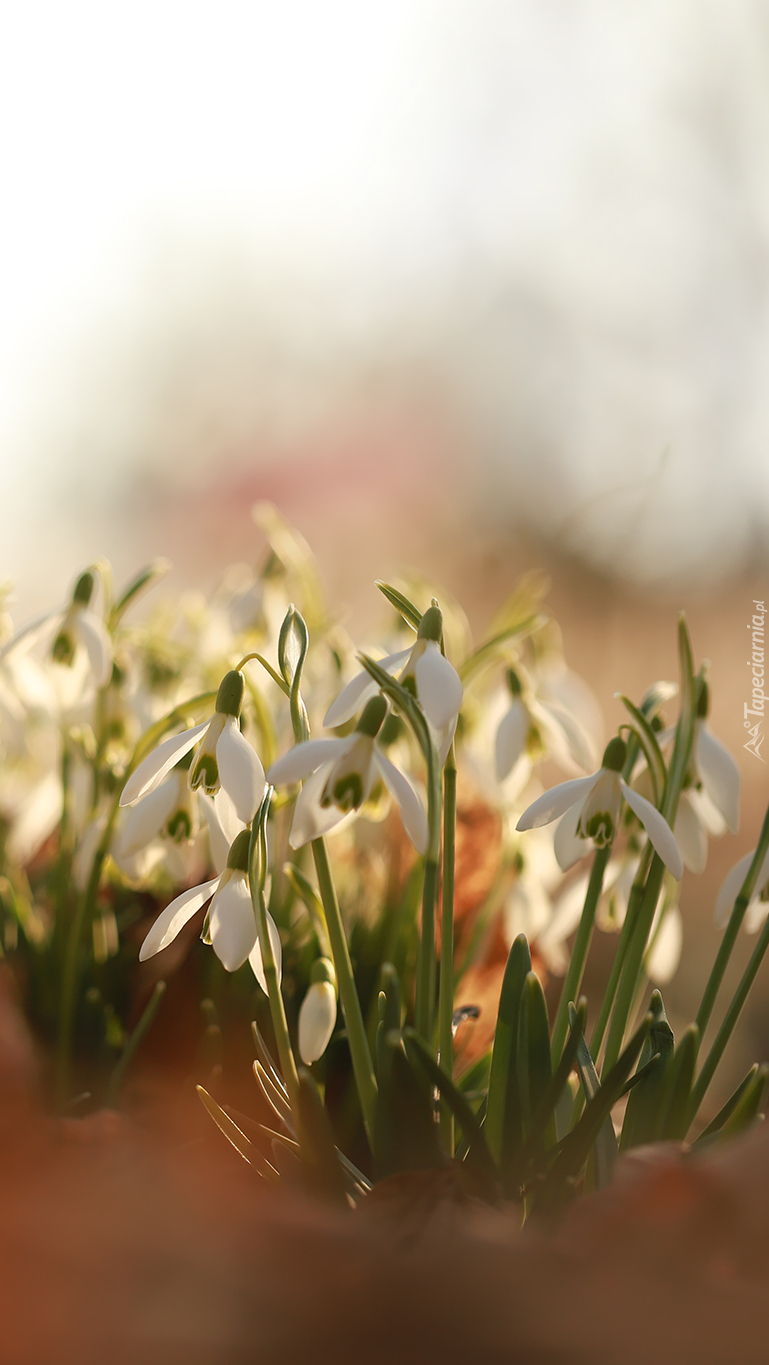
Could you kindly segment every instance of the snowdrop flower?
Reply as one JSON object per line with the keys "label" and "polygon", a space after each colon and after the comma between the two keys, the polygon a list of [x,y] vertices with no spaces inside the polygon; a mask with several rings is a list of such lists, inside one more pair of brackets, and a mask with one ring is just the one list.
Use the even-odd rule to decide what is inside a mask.
{"label": "snowdrop flower", "polygon": [[573,771],[575,767],[584,770],[591,766],[593,759],[590,744],[579,723],[563,706],[536,697],[529,688],[525,694],[519,674],[511,668],[506,676],[512,702],[499,723],[495,740],[495,764],[497,780],[502,782],[513,772],[522,758],[533,752],[539,757],[548,754],[563,767]]}
{"label": "snowdrop flower", "polygon": [[188,774],[192,756],[188,753],[175,766],[156,788],[128,809],[122,820],[113,849],[113,855],[118,862],[131,858],[160,835],[178,844],[188,843],[195,837],[199,825],[196,802],[188,784]]}
{"label": "snowdrop flower", "polygon": [[359,810],[368,798],[377,779],[381,778],[398,805],[406,832],[420,855],[426,852],[429,834],[426,814],[418,795],[408,778],[395,767],[375,741],[387,713],[387,700],[380,694],[368,702],[354,732],[345,738],[304,741],[296,746],[269,768],[268,781],[274,785],[284,785],[308,778],[297,799],[289,841],[294,850],[330,831],[349,815]]}
{"label": "snowdrop flower", "polygon": [[[251,831],[245,828],[237,834],[230,847],[225,868],[217,877],[185,891],[167,906],[155,922],[141,946],[139,957],[142,962],[164,949],[176,938],[186,923],[210,900],[211,904],[204,934],[227,971],[235,971],[248,959],[263,990],[267,990],[262,963],[257,927],[249,886],[248,859]],[[273,919],[268,914],[268,931],[280,980],[281,947],[279,934]]]}
{"label": "snowdrop flower", "polygon": [[[378,661],[381,668],[398,678],[399,682],[413,691],[430,725],[437,734],[439,752],[445,747],[444,759],[452,740],[463,695],[463,686],[457,672],[441,652],[442,615],[438,606],[432,606],[422,615],[415,644],[408,649],[388,656]],[[364,669],[346,685],[325,716],[324,725],[329,728],[340,726],[353,717],[368,700],[376,695],[379,686]]]}
{"label": "snowdrop flower", "polygon": [[188,780],[190,790],[201,788],[210,796],[223,789],[231,799],[240,820],[245,826],[252,820],[264,791],[265,781],[262,765],[254,750],[241,733],[238,722],[244,691],[243,675],[237,670],[231,670],[225,676],[218,690],[215,713],[211,720],[164,741],[139,765],[126,784],[120,800],[121,806],[133,806],[155,792],[175,765],[201,740],[199,747],[191,762]]}
{"label": "snowdrop flower", "polygon": [[[717,739],[708,726],[709,690],[705,682],[700,695],[692,750],[691,767],[694,780],[693,789],[705,797],[722,817],[731,833],[736,834],[739,829],[739,811],[741,780],[740,770],[733,756],[723,743]],[[657,737],[662,748],[673,740],[675,732],[674,726]],[[702,801],[697,803],[695,797],[695,814],[707,825],[707,809]]]}
{"label": "snowdrop flower", "polygon": [[298,1039],[300,1056],[306,1065],[310,1065],[321,1057],[326,1050],[336,1024],[337,1014],[336,980],[333,965],[328,958],[322,958],[314,963],[311,974],[311,983],[300,1009],[298,1023]]}
{"label": "snowdrop flower", "polygon": [[[574,854],[574,846],[578,840],[592,839],[597,849],[610,845],[618,828],[623,797],[645,829],[653,846],[677,880],[683,875],[683,861],[673,833],[664,817],[649,801],[631,788],[621,777],[627,750],[624,740],[615,737],[608,744],[603,756],[602,767],[592,776],[570,780],[551,789],[532,803],[518,821],[517,830],[541,827],[571,811],[570,823],[565,827],[572,845],[567,849],[563,848],[566,840],[562,838],[560,849],[556,834],[556,855],[564,870],[581,855],[579,844]],[[567,851],[571,861],[562,860]]]}
{"label": "snowdrop flower", "polygon": [[[715,910],[715,920],[718,928],[724,928],[729,921],[734,904],[744,882],[756,851],[752,850],[739,860],[727,875],[721,887],[717,898]],[[769,913],[769,851],[761,866],[754,891],[746,910],[744,924],[746,932],[751,933],[757,932]]]}
{"label": "snowdrop flower", "polygon": [[50,657],[56,663],[71,668],[79,657],[87,659],[87,669],[97,687],[104,687],[110,680],[113,660],[111,640],[101,619],[90,607],[95,585],[94,574],[89,570],[81,575],[74,588],[71,604],[66,610],[49,613],[33,622],[17,634],[4,648],[2,657],[11,656],[21,648],[28,650],[47,636],[52,638]]}

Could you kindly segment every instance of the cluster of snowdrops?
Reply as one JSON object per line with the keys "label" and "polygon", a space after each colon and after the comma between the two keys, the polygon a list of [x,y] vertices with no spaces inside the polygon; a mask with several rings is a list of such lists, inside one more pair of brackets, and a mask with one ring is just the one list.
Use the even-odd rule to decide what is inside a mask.
{"label": "cluster of snowdrops", "polygon": [[[0,808],[4,817],[0,929],[5,955],[24,965],[29,1012],[51,1041],[58,1103],[74,1100],[81,1053],[95,1026],[112,1058],[109,1103],[158,1010],[162,982],[133,1022],[124,981],[202,918],[202,937],[226,972],[247,976],[262,1024],[254,1029],[260,1114],[250,1125],[200,1086],[203,1102],[228,1139],[267,1179],[297,1178],[348,1204],[390,1173],[460,1163],[489,1191],[547,1215],[582,1188],[606,1183],[621,1149],[665,1138],[721,1141],[761,1116],[768,1068],[756,1065],[705,1128],[697,1115],[769,942],[764,896],[769,882],[769,829],[723,883],[715,911],[725,932],[694,1022],[675,1040],[660,991],[676,970],[683,942],[677,892],[685,869],[703,871],[709,838],[738,830],[740,783],[736,762],[708,726],[708,678],[694,664],[686,623],[679,621],[680,677],[623,700],[627,720],[604,747],[596,699],[563,660],[558,629],[543,606],[544,584],[533,574],[518,584],[477,646],[459,606],[423,582],[379,583],[391,622],[379,638],[361,647],[328,611],[310,550],[272,507],[255,509],[269,548],[259,569],[234,565],[209,601],[194,592],[173,600],[163,594],[164,565],[153,564],[117,595],[106,563],[85,569],[62,608],[16,631],[6,608],[0,657]],[[472,907],[471,930],[458,953],[457,811],[469,799],[494,815],[495,874]],[[478,1056],[461,1044],[480,1024],[468,983],[499,929],[507,942],[487,1043]],[[741,924],[760,935],[740,986],[703,1047],[738,930]],[[616,947],[603,999],[590,1009],[580,990],[595,927],[614,934]],[[547,976],[563,978],[551,1010],[542,987]]]}

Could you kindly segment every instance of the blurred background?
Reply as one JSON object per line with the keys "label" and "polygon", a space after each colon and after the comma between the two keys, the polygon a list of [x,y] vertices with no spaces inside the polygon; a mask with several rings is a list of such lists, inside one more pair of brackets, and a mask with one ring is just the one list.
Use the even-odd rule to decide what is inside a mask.
{"label": "blurred background", "polygon": [[[226,564],[262,554],[250,505],[267,497],[300,528],[317,553],[333,602],[361,621],[378,610],[372,579],[414,566],[458,594],[479,630],[525,567],[547,569],[570,663],[590,681],[612,726],[619,686],[637,697],[654,678],[675,676],[675,612],[687,608],[698,657],[712,659],[713,728],[740,758],[745,778],[743,831],[714,845],[707,877],[684,885],[692,974],[712,955],[711,907],[721,875],[754,842],[769,788],[766,765],[742,749],[748,673],[745,639],[753,601],[769,594],[766,541],[769,501],[769,13],[759,0],[655,0],[617,6],[602,0],[393,0],[387,5],[341,0],[199,4],[170,0],[103,6],[91,0],[6,6],[0,26],[0,113],[3,201],[0,229],[0,418],[2,577],[16,580],[16,620],[59,601],[82,565],[106,554],[120,578],[155,554],[173,559],[175,584],[211,587]],[[746,1053],[769,1057],[769,999],[754,1006]],[[687,1012],[688,966],[677,979],[678,1009]]]}

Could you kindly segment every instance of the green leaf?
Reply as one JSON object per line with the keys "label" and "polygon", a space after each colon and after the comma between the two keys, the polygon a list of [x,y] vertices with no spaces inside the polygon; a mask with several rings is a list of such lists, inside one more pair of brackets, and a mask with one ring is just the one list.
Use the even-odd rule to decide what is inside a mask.
{"label": "green leaf", "polygon": [[710,1145],[711,1141],[718,1138],[724,1126],[735,1110],[746,1090],[759,1072],[759,1064],[755,1062],[728,1100],[692,1145],[692,1150],[695,1151],[702,1147]]}
{"label": "green leaf", "polygon": [[652,781],[654,794],[652,803],[659,808],[663,797],[667,775],[664,761],[656,735],[645,714],[623,693],[616,694],[626,707],[634,722],[631,728],[636,735],[645,755]]}
{"label": "green leaf", "polygon": [[748,1128],[763,1112],[769,1090],[769,1066],[762,1063],[744,1090],[722,1130],[724,1137],[731,1138]]}
{"label": "green leaf", "polygon": [[689,1127],[689,1117],[690,1099],[700,1041],[700,1033],[696,1024],[690,1024],[683,1032],[671,1060],[666,1069],[664,1095],[661,1104],[663,1111],[658,1135],[660,1139],[683,1140]]}
{"label": "green leaf", "polygon": [[525,977],[519,1014],[517,1053],[518,1080],[521,1102],[522,1123],[524,1135],[530,1130],[533,1114],[538,1108],[552,1078],[549,1021],[547,1007],[541,981],[535,972],[531,971]]}
{"label": "green leaf", "polygon": [[298,1094],[300,1140],[300,1152],[307,1186],[310,1191],[342,1207],[348,1207],[345,1177],[338,1158],[331,1125],[316,1082],[306,1067],[299,1067],[297,1072],[299,1085]]}
{"label": "green leaf", "polygon": [[[598,1130],[594,1147],[594,1159],[595,1183],[597,1188],[602,1188],[610,1182],[618,1153],[618,1147],[610,1112],[606,1117]],[[576,1061],[586,1099],[591,1102],[600,1094],[601,1083],[583,1033],[577,1038]],[[576,1013],[572,1005],[569,1011],[570,1022],[573,1028],[576,1020]]]}
{"label": "green leaf", "polygon": [[106,1104],[109,1109],[117,1106],[124,1075],[141,1043],[152,1024],[166,989],[166,982],[161,980],[156,983],[149,1000],[136,1026],[125,1044],[120,1058],[111,1076],[106,1095]]}
{"label": "green leaf", "polygon": [[423,615],[414,604],[402,592],[381,580],[375,580],[375,585],[410,627],[417,631]]}
{"label": "green leaf", "polygon": [[388,1070],[389,1081],[384,1098],[378,1091],[374,1131],[375,1165],[377,1180],[402,1171],[441,1168],[447,1161],[440,1144],[438,1126],[435,1122],[430,1095],[421,1077],[417,1077],[403,1048],[400,1032],[393,1031],[385,1035],[382,1045],[390,1051]]}
{"label": "green leaf", "polygon": [[159,557],[149,565],[136,576],[125,590],[113,607],[109,615],[108,627],[110,631],[114,631],[119,622],[130,606],[134,603],[144,590],[150,587],[167,573],[171,567],[170,561]]}
{"label": "green leaf", "polygon": [[531,1126],[522,1150],[520,1161],[521,1181],[532,1162],[536,1167],[538,1157],[544,1155],[543,1146],[555,1147],[557,1140],[556,1110],[559,1101],[566,1088],[569,1077],[575,1064],[577,1049],[585,1028],[587,1017],[587,1001],[583,996],[579,1001],[575,1011],[572,1003],[570,1028],[558,1066],[532,1116]]}
{"label": "green leaf", "polygon": [[[620,1152],[658,1139],[664,1115],[662,1107],[666,1094],[666,1070],[673,1056],[674,1036],[667,1019],[661,994],[656,989],[652,994],[650,1005],[653,1022],[639,1060],[639,1071],[644,1073],[635,1086],[628,1100],[620,1142]],[[651,1059],[655,1054],[660,1058],[652,1067]]]}
{"label": "green leaf", "polygon": [[459,667],[458,671],[464,685],[485,667],[495,662],[503,656],[510,641],[515,638],[520,639],[542,628],[546,623],[548,618],[544,614],[537,613],[512,624],[491,637],[470,654]]}
{"label": "green leaf", "polygon": [[460,1125],[468,1145],[466,1160],[496,1182],[498,1178],[498,1172],[477,1118],[466,1099],[437,1061],[433,1058],[420,1036],[411,1028],[404,1031],[407,1052],[413,1051],[432,1084],[436,1087]]}
{"label": "green leaf", "polygon": [[491,1062],[485,1128],[486,1139],[493,1157],[498,1164],[506,1164],[511,1154],[520,1144],[522,1135],[520,1101],[517,1079],[517,1047],[519,1015],[525,980],[531,968],[531,958],[527,938],[521,934],[514,941],[510,949],[504,975],[496,1025]]}
{"label": "green leaf", "polygon": [[259,1173],[267,1178],[273,1178],[277,1173],[238,1126],[201,1085],[196,1085],[196,1091],[207,1111],[225,1137],[247,1163],[254,1166]]}

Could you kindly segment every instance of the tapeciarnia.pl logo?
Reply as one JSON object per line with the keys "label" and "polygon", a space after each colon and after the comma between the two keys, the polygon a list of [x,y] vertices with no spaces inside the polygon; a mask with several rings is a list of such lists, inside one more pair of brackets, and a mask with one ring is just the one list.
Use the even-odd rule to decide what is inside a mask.
{"label": "tapeciarnia.pl logo", "polygon": [[[764,601],[753,600],[754,613],[747,627],[751,634],[751,657],[747,662],[752,671],[751,676],[752,695],[750,703],[744,703],[744,726],[748,730],[750,737],[743,747],[762,761],[766,761],[761,755],[760,750],[764,737],[761,731],[761,726],[765,713],[766,695],[764,691],[765,670],[764,665],[765,650],[764,641],[764,623],[766,612]],[[756,718],[755,723],[751,723],[752,716]]]}

